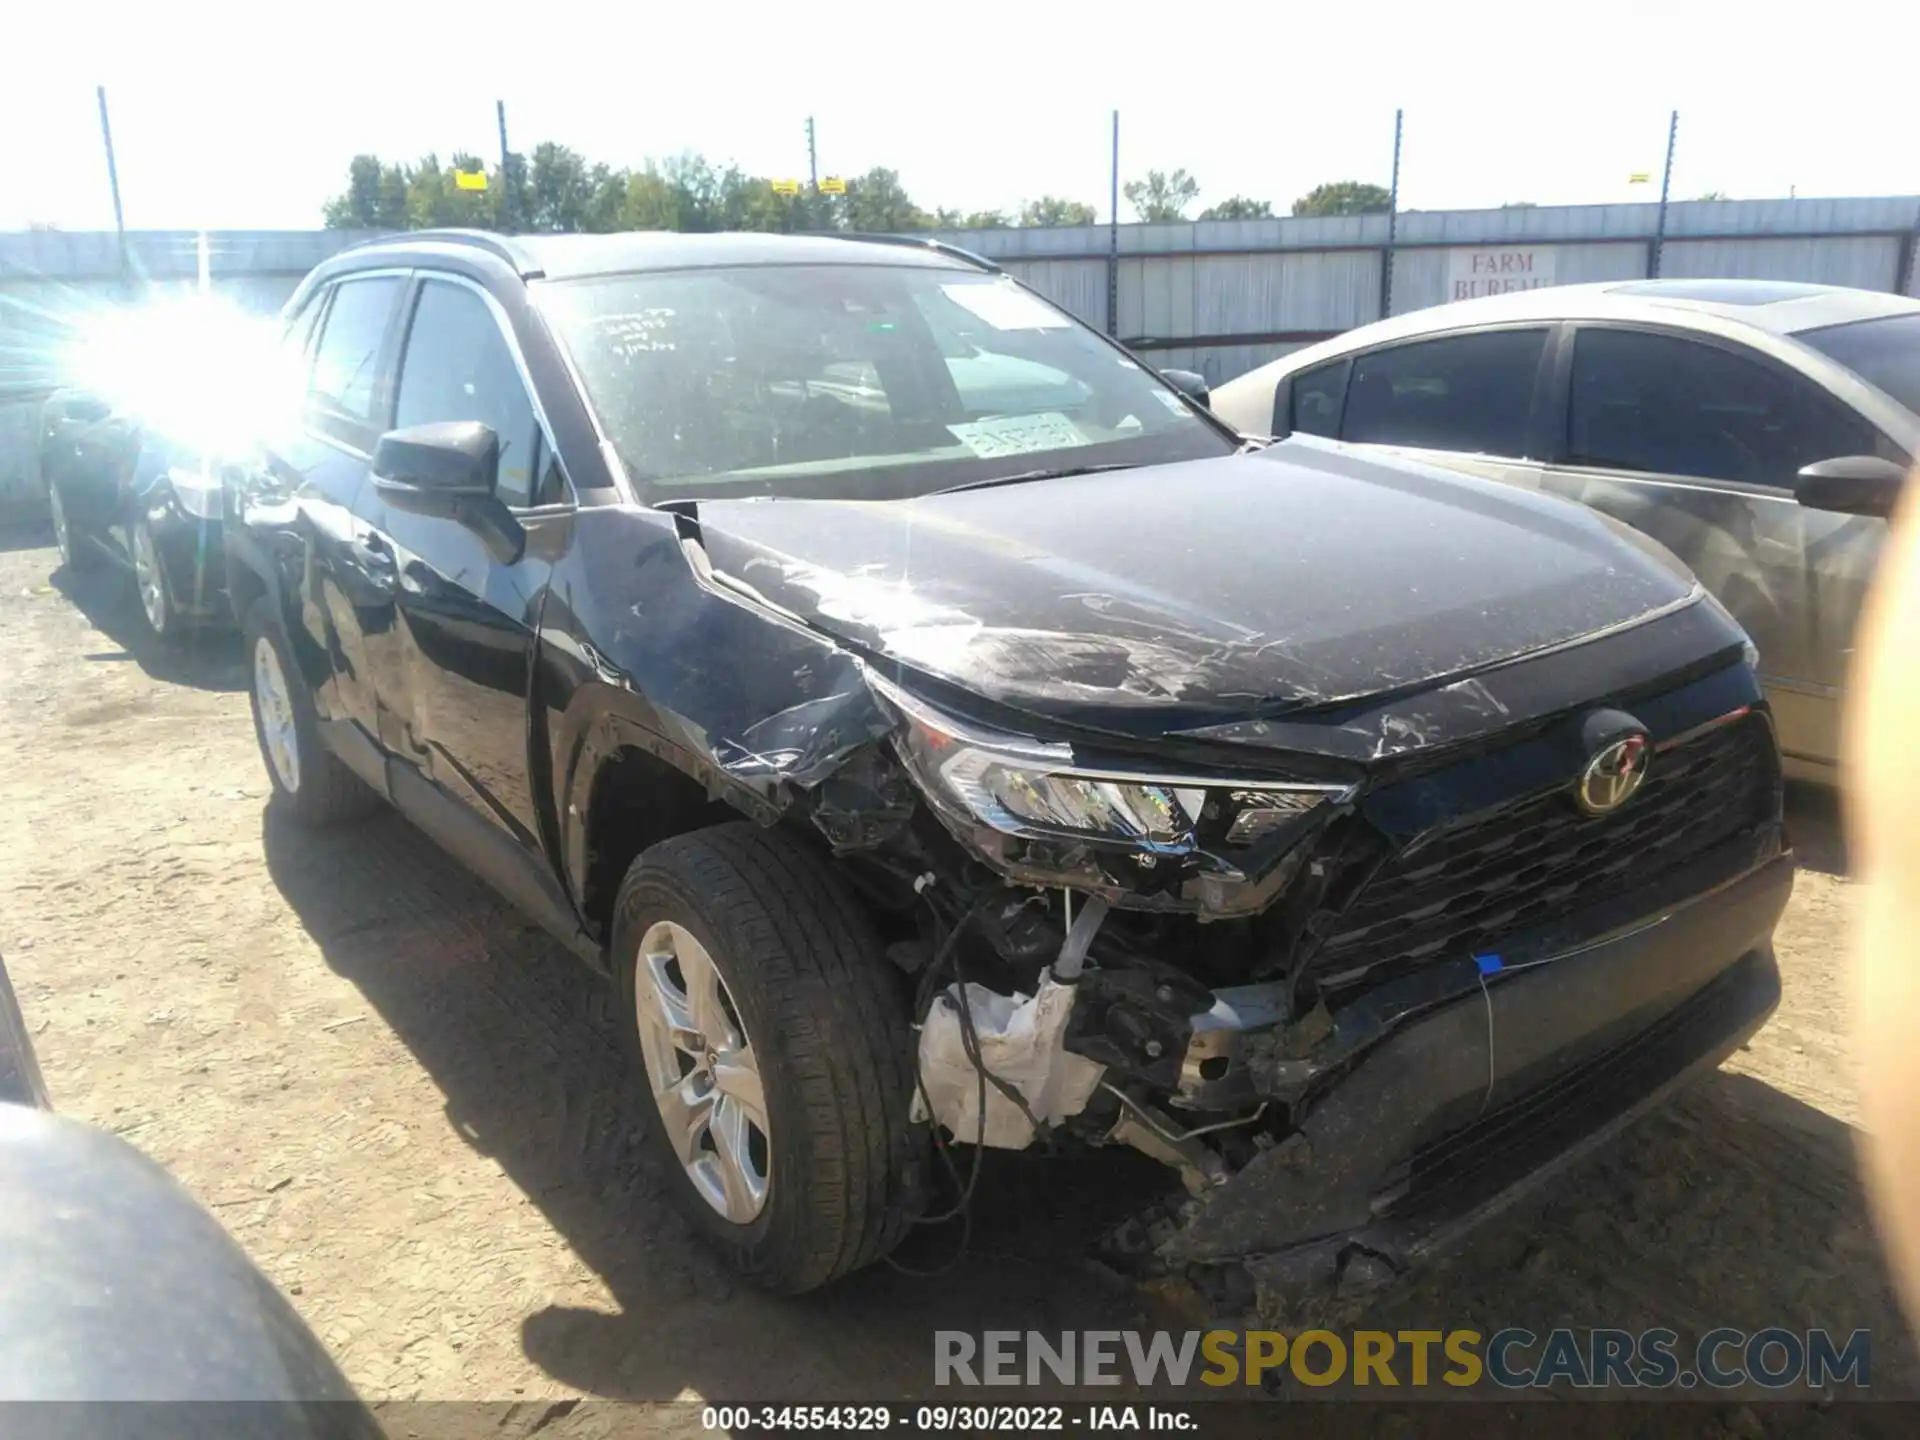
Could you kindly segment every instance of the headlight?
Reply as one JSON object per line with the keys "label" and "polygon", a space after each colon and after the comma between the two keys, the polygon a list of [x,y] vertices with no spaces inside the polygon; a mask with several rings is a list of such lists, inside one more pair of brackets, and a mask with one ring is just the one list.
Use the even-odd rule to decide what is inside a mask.
{"label": "headlight", "polygon": [[875,677],[869,678],[903,718],[897,746],[907,767],[935,809],[947,817],[1012,836],[1101,842],[1151,855],[1184,856],[1213,844],[1250,847],[1322,805],[1351,796],[1352,785],[1139,773],[1078,764],[1071,746],[987,731],[943,713]]}

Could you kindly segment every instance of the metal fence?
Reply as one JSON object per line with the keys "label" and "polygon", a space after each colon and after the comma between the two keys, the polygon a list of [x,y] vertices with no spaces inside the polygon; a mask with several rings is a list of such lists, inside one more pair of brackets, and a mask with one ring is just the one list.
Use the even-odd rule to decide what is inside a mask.
{"label": "metal fence", "polygon": [[1533,278],[1556,284],[1663,276],[1784,279],[1920,294],[1915,264],[1920,197],[1679,202],[1669,205],[1663,241],[1657,239],[1659,207],[1653,203],[1400,213],[1391,240],[1387,215],[942,232],[942,238],[988,257],[1068,310],[1166,366],[1196,370],[1216,384],[1290,351],[1384,316],[1447,302],[1476,255],[1530,260]]}
{"label": "metal fence", "polygon": [[[1380,215],[943,232],[941,237],[993,259],[1068,310],[1166,366],[1196,370],[1216,384],[1292,350],[1380,317],[1445,302],[1489,266],[1492,284],[1560,284],[1661,275],[1787,279],[1920,294],[1915,262],[1920,196],[1681,202],[1669,205],[1661,239],[1657,204],[1634,204],[1401,213],[1393,226]],[[261,314],[278,309],[312,265],[365,236],[345,231],[131,232],[123,261],[115,234],[50,232],[0,235],[0,503],[38,495],[35,438],[40,398],[54,382],[58,347],[77,317],[139,291],[186,289],[206,277],[212,289]]]}

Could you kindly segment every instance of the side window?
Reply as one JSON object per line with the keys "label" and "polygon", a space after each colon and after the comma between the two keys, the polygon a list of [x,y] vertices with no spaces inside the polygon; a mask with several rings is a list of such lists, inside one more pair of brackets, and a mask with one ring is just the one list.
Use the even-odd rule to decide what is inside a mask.
{"label": "side window", "polygon": [[1291,416],[1276,416],[1275,433],[1286,430],[1331,438],[1339,438],[1352,361],[1344,358],[1293,376],[1291,383]]}
{"label": "side window", "polygon": [[1873,427],[1816,386],[1775,367],[1719,347],[1661,334],[1594,328],[1576,334],[1572,371],[1568,439],[1568,463],[1632,471],[1673,474],[1747,484],[1788,487],[1801,466],[1841,455],[1874,453],[1879,437]]}
{"label": "side window", "polygon": [[1346,396],[1340,436],[1345,440],[1517,457],[1527,453],[1529,418],[1537,373],[1547,334],[1545,329],[1493,331],[1417,342],[1357,356]]}
{"label": "side window", "polygon": [[315,351],[311,395],[321,406],[356,421],[375,423],[379,364],[388,324],[402,281],[397,277],[384,276],[341,282],[336,286]]}
{"label": "side window", "polygon": [[420,290],[399,375],[395,427],[435,422],[478,421],[494,429],[500,444],[499,498],[511,506],[532,504],[538,455],[537,430],[532,407],[512,354],[490,307],[477,293],[452,283],[427,281]]}

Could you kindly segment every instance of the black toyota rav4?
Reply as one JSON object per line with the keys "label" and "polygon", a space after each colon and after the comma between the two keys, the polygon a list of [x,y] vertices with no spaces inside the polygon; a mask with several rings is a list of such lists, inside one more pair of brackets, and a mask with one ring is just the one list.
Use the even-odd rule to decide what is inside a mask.
{"label": "black toyota rav4", "polygon": [[1778,999],[1770,937],[1792,885],[1775,740],[1744,634],[1663,549],[1572,503],[1302,439],[1254,451],[1138,360],[975,257],[931,243],[816,237],[421,233],[353,248],[313,271],[287,309],[287,341],[307,376],[306,412],[229,492],[230,591],[246,623],[259,742],[280,807],[302,821],[340,821],[384,798],[612,979],[660,1154],[693,1221],[747,1273],[797,1292],[885,1256],[935,1191],[934,1146],[1130,1144],[1173,1167],[1188,1191],[1158,1247],[1170,1264],[1252,1267],[1272,1284],[1404,1267],[1624,1124],[1753,1033]]}

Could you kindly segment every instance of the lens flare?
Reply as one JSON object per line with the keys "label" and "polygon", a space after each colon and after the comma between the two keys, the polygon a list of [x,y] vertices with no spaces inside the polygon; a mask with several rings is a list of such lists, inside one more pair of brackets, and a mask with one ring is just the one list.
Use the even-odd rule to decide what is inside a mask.
{"label": "lens flare", "polygon": [[301,379],[297,356],[287,354],[279,342],[276,320],[248,313],[210,294],[157,299],[94,313],[81,324],[69,365],[75,381],[142,425],[215,459],[239,460],[297,419]]}

